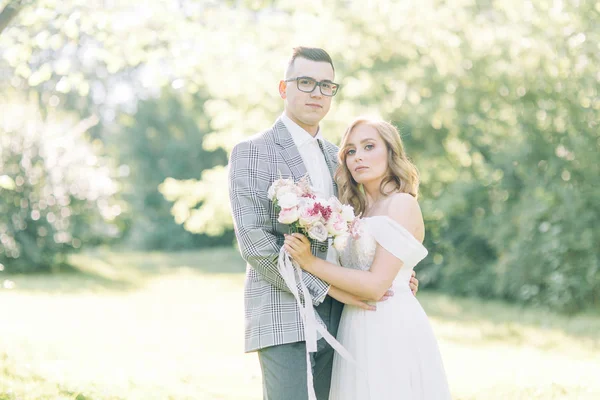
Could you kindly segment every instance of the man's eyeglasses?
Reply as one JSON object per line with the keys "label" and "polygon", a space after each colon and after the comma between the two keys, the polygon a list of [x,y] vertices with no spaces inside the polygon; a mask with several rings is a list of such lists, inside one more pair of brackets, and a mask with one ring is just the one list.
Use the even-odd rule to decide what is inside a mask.
{"label": "man's eyeglasses", "polygon": [[285,80],[287,82],[296,81],[298,89],[303,92],[309,93],[313,92],[316,86],[319,86],[320,92],[325,96],[334,96],[337,92],[340,85],[330,81],[316,81],[315,79],[308,77],[298,77],[294,78]]}

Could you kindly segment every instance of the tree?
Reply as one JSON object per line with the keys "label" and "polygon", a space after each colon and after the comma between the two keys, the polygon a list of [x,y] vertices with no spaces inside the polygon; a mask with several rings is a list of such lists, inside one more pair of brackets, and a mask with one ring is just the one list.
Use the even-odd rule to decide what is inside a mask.
{"label": "tree", "polygon": [[0,11],[0,35],[2,32],[19,13],[27,2],[20,0],[9,1]]}
{"label": "tree", "polygon": [[181,90],[163,89],[160,97],[139,101],[135,114],[131,115],[124,113],[119,116],[119,129],[114,136],[113,144],[120,163],[128,171],[125,189],[122,193],[129,203],[127,243],[131,246],[149,249],[167,249],[171,250],[194,247],[214,245],[231,245],[233,238],[231,231],[226,236],[224,230],[210,236],[195,234],[185,230],[180,221],[175,221],[171,212],[171,204],[159,191],[159,187],[165,179],[176,179],[183,180],[200,178],[203,170],[227,162],[224,150],[206,151],[203,147],[204,136],[209,130],[209,121],[202,111],[207,98],[200,93],[190,94]]}
{"label": "tree", "polygon": [[66,255],[81,248],[83,243],[94,243],[100,238],[113,237],[119,232],[114,220],[121,212],[122,206],[114,196],[118,191],[118,183],[111,174],[110,160],[98,156],[98,143],[89,143],[85,138],[86,131],[98,121],[94,116],[80,121],[64,118],[52,122],[42,119],[34,103],[25,108],[24,102],[17,105],[3,102],[0,106],[4,112],[0,116],[0,262],[8,272],[26,272],[50,270],[66,261]]}

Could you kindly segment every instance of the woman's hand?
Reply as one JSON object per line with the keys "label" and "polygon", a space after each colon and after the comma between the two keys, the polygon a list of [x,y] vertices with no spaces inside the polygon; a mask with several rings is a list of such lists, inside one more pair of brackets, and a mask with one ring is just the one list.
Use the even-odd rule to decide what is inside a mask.
{"label": "woman's hand", "polygon": [[299,233],[295,233],[290,235],[285,235],[285,241],[284,246],[286,250],[299,265],[301,268],[310,272],[310,268],[316,258],[311,252],[309,239],[305,236]]}
{"label": "woman's hand", "polygon": [[[366,299],[362,299],[359,297],[350,293],[344,291],[336,287],[331,286],[328,292],[328,295],[337,300],[347,305],[355,306],[368,311],[376,311],[377,307],[376,305],[369,304]],[[394,293],[390,288],[378,302],[384,302],[394,295]]]}
{"label": "woman's hand", "polygon": [[368,304],[365,300],[361,299],[357,296],[351,294],[333,286],[331,286],[328,292],[328,295],[337,300],[347,305],[355,306],[368,311],[376,311],[376,306],[374,305]]}

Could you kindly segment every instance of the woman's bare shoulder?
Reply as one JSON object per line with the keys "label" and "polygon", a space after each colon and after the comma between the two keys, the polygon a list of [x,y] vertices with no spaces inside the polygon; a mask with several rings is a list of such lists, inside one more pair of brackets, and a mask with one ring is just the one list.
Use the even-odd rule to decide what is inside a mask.
{"label": "woman's bare shoulder", "polygon": [[422,242],[424,238],[424,223],[422,213],[417,199],[413,196],[407,193],[396,193],[389,195],[390,198],[388,202],[386,213],[389,217],[403,226],[420,241]]}

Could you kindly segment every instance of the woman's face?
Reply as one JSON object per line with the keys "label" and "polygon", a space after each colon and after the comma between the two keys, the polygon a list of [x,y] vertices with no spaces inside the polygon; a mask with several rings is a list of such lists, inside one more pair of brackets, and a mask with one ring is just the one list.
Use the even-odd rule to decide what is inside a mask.
{"label": "woman's face", "polygon": [[355,181],[360,184],[367,184],[371,182],[380,183],[382,179],[386,176],[388,168],[388,151],[385,143],[376,129],[366,124],[361,124],[354,127],[348,137],[347,143],[344,149],[345,159],[345,163]]}

